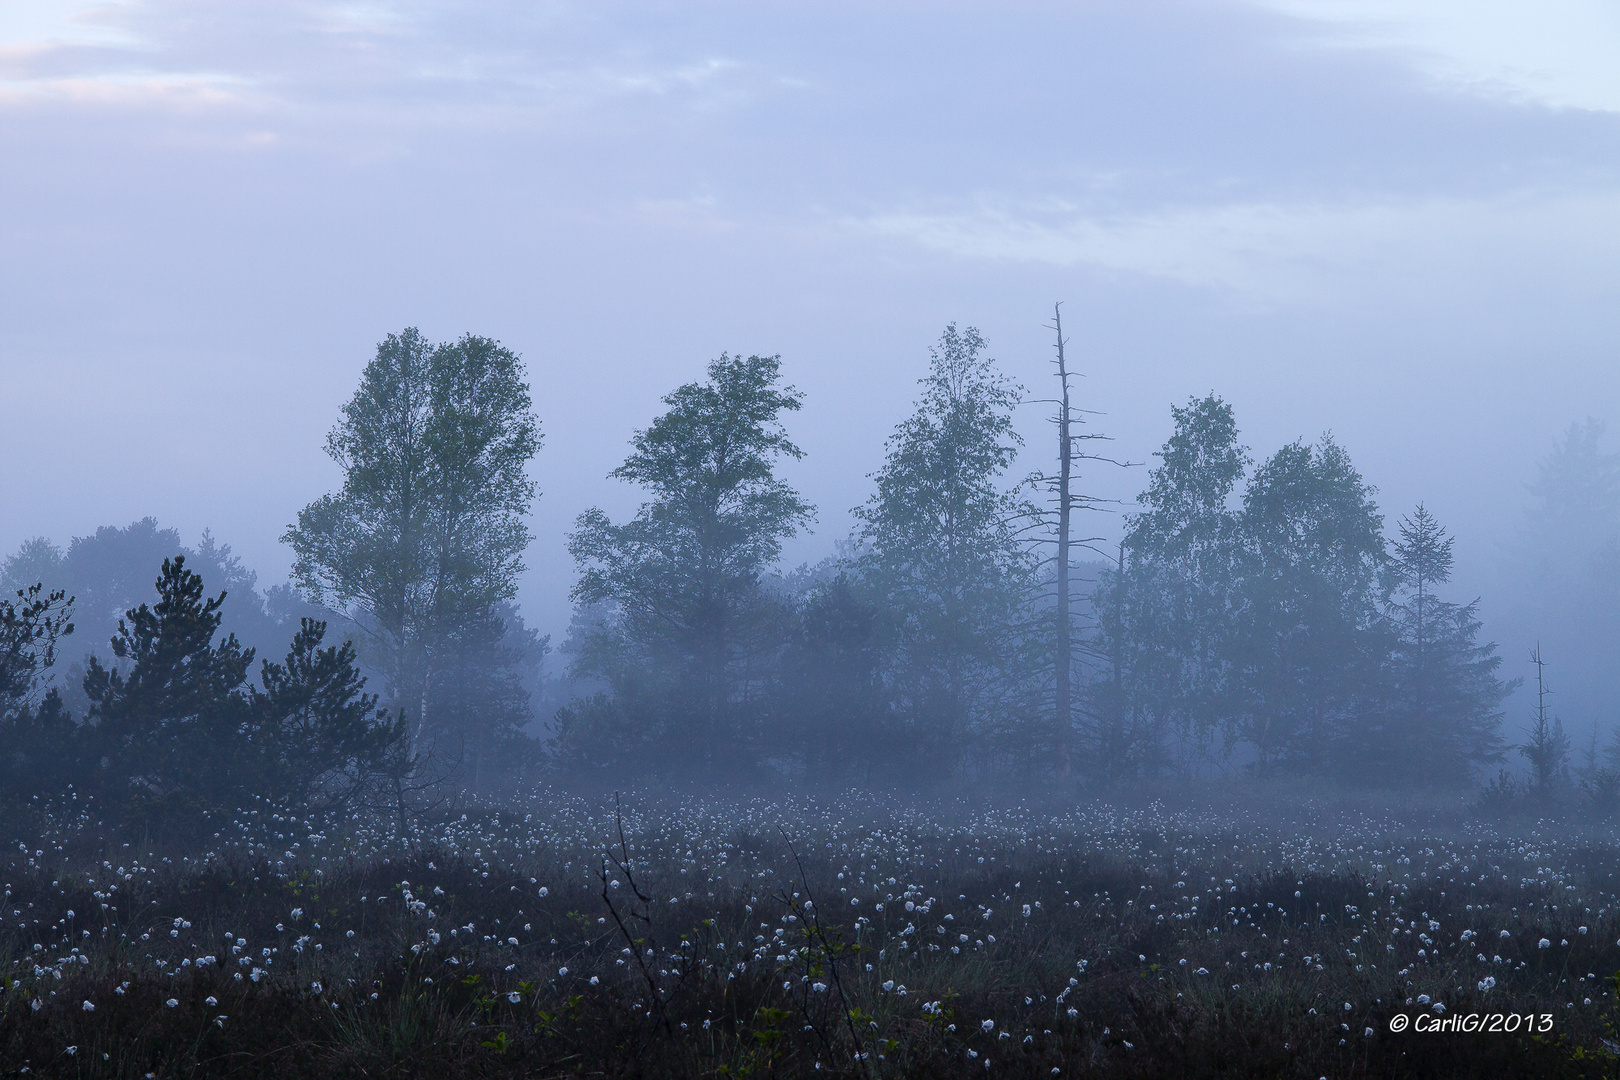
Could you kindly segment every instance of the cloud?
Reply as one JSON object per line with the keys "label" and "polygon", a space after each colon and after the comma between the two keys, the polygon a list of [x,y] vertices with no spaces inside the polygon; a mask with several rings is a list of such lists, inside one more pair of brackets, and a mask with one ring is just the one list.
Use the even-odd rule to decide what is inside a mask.
{"label": "cloud", "polygon": [[1620,6],[1609,0],[1436,0],[1253,0],[1258,6],[1315,24],[1322,44],[1391,51],[1437,81],[1477,95],[1553,107],[1620,113]]}
{"label": "cloud", "polygon": [[214,64],[195,69],[164,55],[165,42],[135,29],[146,7],[129,0],[92,4],[76,0],[19,0],[0,26],[0,104],[22,104],[46,99],[84,105],[165,106],[216,105],[239,100],[253,80],[241,73],[213,70]]}
{"label": "cloud", "polygon": [[1346,281],[1387,286],[1405,278],[1468,280],[1535,258],[1585,266],[1612,278],[1616,236],[1620,236],[1620,193],[1533,193],[1479,199],[1445,198],[1359,203],[1249,203],[1161,208],[1134,214],[1097,215],[1055,200],[1041,205],[985,205],[957,212],[901,211],[877,214],[848,223],[854,229],[897,238],[966,259],[1091,267],[1241,295],[1264,302],[1327,302],[1341,298]]}
{"label": "cloud", "polygon": [[707,43],[640,39],[615,32],[615,21],[579,7],[473,9],[433,3],[407,5],[241,0],[200,10],[196,0],[124,0],[95,6],[67,0],[18,0],[19,15],[0,24],[0,107],[46,102],[85,107],[168,108],[241,104],[255,111],[284,109],[302,124],[315,117],[357,120],[367,128],[520,127],[535,121],[595,123],[603,110],[635,111],[654,101],[673,109],[709,109],[759,93],[768,76]]}
{"label": "cloud", "polygon": [[121,17],[132,5],[126,0],[89,4],[79,0],[9,0],[4,17],[0,22],[0,49],[34,50],[47,47],[74,46],[137,47],[143,42],[121,23]]}

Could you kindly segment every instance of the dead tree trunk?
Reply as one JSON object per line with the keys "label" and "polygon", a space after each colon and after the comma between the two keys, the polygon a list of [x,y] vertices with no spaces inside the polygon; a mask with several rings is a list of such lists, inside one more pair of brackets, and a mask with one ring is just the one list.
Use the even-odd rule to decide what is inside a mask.
{"label": "dead tree trunk", "polygon": [[1058,481],[1058,524],[1056,578],[1057,622],[1056,682],[1055,691],[1056,757],[1060,776],[1066,780],[1072,772],[1072,719],[1070,583],[1071,504],[1070,491],[1072,460],[1071,420],[1068,376],[1059,304],[1054,304],[1054,328],[1056,332],[1057,363],[1061,388],[1058,425],[1060,471]]}

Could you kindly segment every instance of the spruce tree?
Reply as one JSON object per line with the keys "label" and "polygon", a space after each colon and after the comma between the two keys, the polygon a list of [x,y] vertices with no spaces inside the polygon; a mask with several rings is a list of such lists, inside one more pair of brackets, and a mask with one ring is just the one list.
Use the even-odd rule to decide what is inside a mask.
{"label": "spruce tree", "polygon": [[1463,606],[1440,599],[1435,589],[1451,579],[1454,540],[1422,504],[1400,521],[1387,566],[1390,593],[1385,611],[1396,634],[1389,661],[1391,702],[1382,724],[1370,728],[1363,751],[1369,766],[1385,777],[1421,782],[1464,782],[1475,766],[1500,760],[1504,746],[1500,733],[1502,703],[1517,683],[1505,683],[1496,675],[1501,663],[1494,643],[1479,643],[1478,600]]}

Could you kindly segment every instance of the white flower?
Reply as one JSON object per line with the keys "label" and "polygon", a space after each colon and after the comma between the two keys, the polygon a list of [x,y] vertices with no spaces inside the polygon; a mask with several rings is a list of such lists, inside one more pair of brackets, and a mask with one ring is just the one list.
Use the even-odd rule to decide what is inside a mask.
{"label": "white flower", "polygon": [[177,1007],[179,1003],[177,999],[171,998],[165,1002],[167,1007],[172,1008]]}
{"label": "white flower", "polygon": [[322,985],[320,981],[316,981],[311,984],[312,993],[319,994],[322,992]]}
{"label": "white flower", "polygon": [[982,1030],[987,1033],[993,1031],[995,1027],[995,1023],[993,1019],[986,1019],[981,1023]]}
{"label": "white flower", "polygon": [[521,1002],[521,994],[516,991],[512,991],[507,994],[508,1001],[512,1004],[517,1004]]}
{"label": "white flower", "polygon": [[818,981],[812,984],[812,988],[814,992],[819,993],[825,992],[827,988],[827,984]]}
{"label": "white flower", "polygon": [[1483,993],[1492,989],[1496,984],[1496,979],[1492,976],[1487,976],[1477,984],[1478,990]]}
{"label": "white flower", "polygon": [[1544,937],[1539,940],[1537,948],[1544,949],[1549,948],[1551,944],[1550,940]]}
{"label": "white flower", "polygon": [[882,989],[885,991],[893,991],[895,983],[892,979],[882,983]]}
{"label": "white flower", "polygon": [[91,1012],[95,1011],[95,1005],[88,1000],[84,1000],[82,1006],[84,1012]]}
{"label": "white flower", "polygon": [[559,977],[567,977],[569,969],[566,967],[560,967],[558,973]]}

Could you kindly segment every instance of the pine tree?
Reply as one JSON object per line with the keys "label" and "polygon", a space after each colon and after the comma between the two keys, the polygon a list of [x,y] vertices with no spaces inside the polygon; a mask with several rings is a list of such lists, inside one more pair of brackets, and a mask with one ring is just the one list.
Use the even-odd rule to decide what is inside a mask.
{"label": "pine tree", "polygon": [[1501,663],[1494,643],[1479,644],[1478,600],[1464,606],[1442,600],[1434,589],[1450,580],[1454,541],[1421,503],[1410,516],[1401,519],[1386,569],[1390,594],[1385,610],[1396,635],[1390,658],[1391,701],[1384,727],[1369,729],[1364,750],[1370,766],[1383,776],[1422,782],[1465,782],[1474,766],[1500,760],[1503,750],[1500,707],[1517,682],[1506,684],[1496,675]]}
{"label": "pine tree", "polygon": [[72,600],[59,590],[48,592],[37,583],[17,590],[15,600],[0,599],[0,793],[18,800],[43,791],[60,790],[76,774],[80,756],[76,727],[64,709],[58,689],[49,685],[49,669],[55,664],[60,639],[73,633]]}
{"label": "pine tree", "polygon": [[245,680],[254,655],[231,634],[216,643],[224,594],[206,598],[202,579],[185,567],[184,555],[163,560],[156,605],[141,604],[122,619],[110,645],[121,665],[109,668],[92,656],[82,686],[91,702],[88,737],[103,789],[115,798],[130,800],[155,823],[169,811],[226,805],[239,793],[259,786],[265,777],[260,747],[252,746],[250,706]]}
{"label": "pine tree", "polygon": [[366,680],[359,670],[352,641],[322,648],[327,627],[325,622],[304,618],[283,663],[263,662],[260,677],[262,691],[251,691],[256,751],[269,763],[266,796],[301,807],[342,807],[352,802],[372,780],[403,752],[409,733],[403,716],[377,708],[378,696],[365,693]]}
{"label": "pine tree", "polygon": [[1552,799],[1568,781],[1569,740],[1560,718],[1550,712],[1547,701],[1552,692],[1545,679],[1545,664],[1539,643],[1531,652],[1530,662],[1536,669],[1536,703],[1526,741],[1516,747],[1530,765],[1530,794],[1542,799]]}

